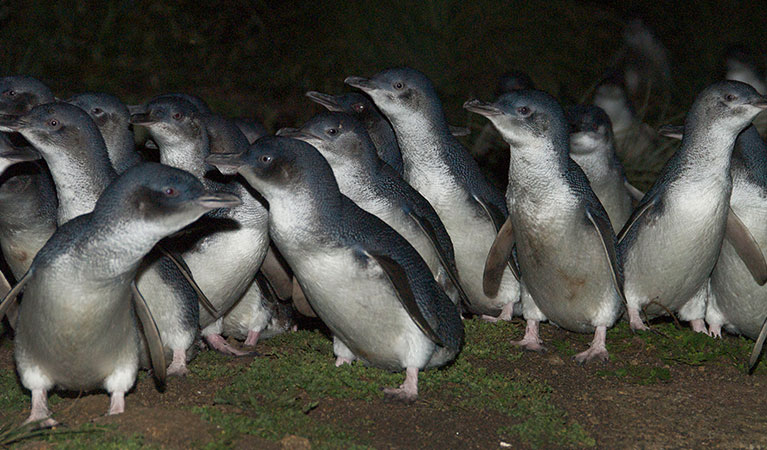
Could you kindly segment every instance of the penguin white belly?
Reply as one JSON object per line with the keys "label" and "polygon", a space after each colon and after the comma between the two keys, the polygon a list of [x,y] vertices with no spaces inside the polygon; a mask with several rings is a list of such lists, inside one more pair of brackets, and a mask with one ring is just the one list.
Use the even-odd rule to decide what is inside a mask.
{"label": "penguin white belly", "polygon": [[256,281],[253,281],[242,296],[240,300],[235,305],[223,318],[223,334],[241,340],[246,339],[249,331],[263,331],[269,324],[272,314],[264,305],[263,300],[263,294]]}
{"label": "penguin white belly", "polygon": [[479,205],[471,205],[466,192],[456,189],[441,189],[435,184],[424,184],[418,188],[425,190],[420,192],[433,206],[443,223],[453,243],[457,270],[464,288],[472,304],[472,309],[481,314],[497,315],[506,304],[518,302],[520,295],[519,284],[508,268],[504,271],[499,291],[495,298],[487,297],[484,293],[482,285],[485,261],[497,234],[491,219],[478,210]]}
{"label": "penguin white belly", "polygon": [[[185,252],[183,256],[197,283],[213,305],[222,313],[229,311],[253,282],[254,276],[264,259],[268,246],[268,234],[265,229],[261,231],[248,228],[218,232],[208,238],[192,251]],[[200,307],[200,324],[203,328],[215,321],[205,308]]]}
{"label": "penguin white belly", "polygon": [[[724,317],[726,327],[734,329],[752,339],[758,336],[762,323],[767,314],[767,286],[758,286],[743,262],[726,239],[723,243],[720,255],[711,277],[711,286],[717,307]],[[748,182],[739,182],[735,181],[731,201],[732,208],[749,230],[763,251],[767,248],[767,202],[761,189]]]}
{"label": "penguin white belly", "polygon": [[34,278],[27,284],[17,323],[15,358],[22,381],[29,389],[41,388],[50,389],[53,385],[72,390],[83,390],[103,387],[106,378],[118,371],[125,370],[133,373],[128,386],[121,386],[127,389],[133,384],[138,366],[138,333],[132,310],[129,280],[104,280],[100,281],[84,280],[76,285],[67,279],[57,284],[56,276]]}
{"label": "penguin white belly", "polygon": [[374,366],[390,370],[399,370],[409,367],[425,368],[435,350],[436,346],[418,327],[400,303],[393,288],[380,267],[374,260],[368,260],[367,266],[354,256],[353,250],[346,248],[323,248],[310,251],[298,248],[289,250],[280,246],[313,308],[330,329],[337,336],[362,360]]}
{"label": "penguin white belly", "polygon": [[[724,233],[729,197],[712,189],[701,188],[695,191],[669,193],[664,201],[665,205],[661,213],[651,218],[638,233],[635,241],[629,246],[625,255],[625,292],[630,306],[642,307],[654,300],[676,312],[691,299],[711,273],[719,253]],[[661,308],[651,305],[646,312],[651,315],[664,314]]]}
{"label": "penguin white belly", "polygon": [[578,210],[569,214],[561,208],[549,208],[517,205],[512,214],[517,245],[520,270],[534,302],[550,321],[570,331],[585,333],[593,332],[596,326],[612,326],[621,311],[621,301],[613,283],[611,269],[598,232],[587,220],[584,214]]}

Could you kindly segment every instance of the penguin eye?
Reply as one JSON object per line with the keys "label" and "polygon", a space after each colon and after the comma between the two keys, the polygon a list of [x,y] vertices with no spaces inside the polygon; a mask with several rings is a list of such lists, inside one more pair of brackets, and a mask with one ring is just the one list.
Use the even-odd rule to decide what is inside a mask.
{"label": "penguin eye", "polygon": [[14,96],[16,95],[16,91],[12,90],[7,90],[3,93],[7,96]]}
{"label": "penguin eye", "polygon": [[179,112],[177,112],[172,115],[172,117],[173,119],[178,121],[179,120],[184,116]]}
{"label": "penguin eye", "polygon": [[522,106],[517,108],[517,112],[520,116],[527,117],[530,113],[530,108],[526,106]]}
{"label": "penguin eye", "polygon": [[100,115],[103,112],[101,108],[95,107],[93,108],[92,109],[92,113],[96,115]]}
{"label": "penguin eye", "polygon": [[58,120],[54,119],[51,119],[48,123],[49,126],[54,128],[58,126],[59,124]]}
{"label": "penguin eye", "polygon": [[327,134],[332,136],[337,134],[338,132],[339,131],[335,128],[329,128],[326,132]]}
{"label": "penguin eye", "polygon": [[272,161],[272,157],[269,155],[263,155],[259,158],[262,163],[267,164],[271,162]]}
{"label": "penguin eye", "polygon": [[365,105],[361,103],[356,103],[352,105],[353,110],[357,113],[361,113],[364,111],[365,107]]}
{"label": "penguin eye", "polygon": [[174,197],[178,196],[178,191],[175,189],[171,187],[167,187],[163,189],[163,194],[167,197]]}
{"label": "penguin eye", "polygon": [[725,100],[729,102],[732,102],[736,100],[737,98],[738,97],[733,94],[728,94],[725,96]]}
{"label": "penguin eye", "polygon": [[398,81],[398,82],[393,83],[393,87],[398,90],[400,90],[404,88],[404,84],[402,82]]}

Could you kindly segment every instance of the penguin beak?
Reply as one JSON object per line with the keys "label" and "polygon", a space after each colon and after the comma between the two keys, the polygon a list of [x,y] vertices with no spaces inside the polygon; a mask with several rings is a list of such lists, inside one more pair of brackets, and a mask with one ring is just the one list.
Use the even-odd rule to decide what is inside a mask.
{"label": "penguin beak", "polygon": [[286,127],[279,130],[275,135],[285,137],[306,141],[307,140],[322,140],[310,132],[304,131],[300,129],[294,128],[290,128]]}
{"label": "penguin beak", "polygon": [[146,112],[144,105],[126,105],[131,115],[138,114]]}
{"label": "penguin beak", "polygon": [[151,125],[157,122],[150,117],[148,112],[141,112],[143,113],[131,114],[130,123],[136,125]]}
{"label": "penguin beak", "polygon": [[474,98],[473,100],[469,100],[464,103],[463,107],[469,111],[488,117],[495,116],[503,114],[503,111],[494,105],[489,103],[483,102]]}
{"label": "penguin beak", "polygon": [[0,158],[4,160],[9,162],[14,163],[38,160],[42,158],[40,154],[32,147],[10,147],[9,149],[4,151],[0,151]]}
{"label": "penguin beak", "polygon": [[751,105],[760,109],[767,109],[767,97],[763,96],[759,96],[755,101],[750,102]]}
{"label": "penguin beak", "polygon": [[683,136],[684,126],[672,125],[667,124],[662,126],[658,128],[658,134],[662,136],[674,139],[681,140]]}
{"label": "penguin beak", "polygon": [[7,132],[18,132],[23,128],[24,124],[23,119],[19,116],[2,114],[0,117],[0,131]]}
{"label": "penguin beak", "polygon": [[215,167],[224,175],[235,175],[240,167],[244,165],[242,159],[243,153],[218,153],[209,155],[205,158],[205,162]]}
{"label": "penguin beak", "polygon": [[227,193],[217,192],[207,192],[206,194],[199,197],[195,200],[196,204],[206,209],[230,208],[238,206],[242,203],[241,199],[235,195]]}
{"label": "penguin beak", "polygon": [[345,79],[344,83],[348,85],[359,89],[365,92],[371,91],[377,88],[373,81],[369,79],[361,77],[355,76],[350,76]]}
{"label": "penguin beak", "polygon": [[331,95],[325,94],[315,91],[309,91],[304,95],[316,103],[320,104],[326,108],[330,111],[341,111],[340,107],[335,99],[335,97]]}

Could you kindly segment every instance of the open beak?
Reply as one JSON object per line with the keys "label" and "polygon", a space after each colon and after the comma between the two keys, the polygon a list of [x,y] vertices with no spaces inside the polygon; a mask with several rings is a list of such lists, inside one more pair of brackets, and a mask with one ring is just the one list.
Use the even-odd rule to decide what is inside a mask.
{"label": "open beak", "polygon": [[234,207],[240,205],[242,202],[240,198],[233,194],[218,192],[207,192],[206,194],[196,199],[195,202],[199,205],[207,209],[228,208]]}
{"label": "open beak", "polygon": [[469,100],[464,103],[463,107],[469,111],[488,117],[504,114],[502,111],[494,105],[490,103],[483,102],[474,98],[473,100]]}
{"label": "open beak", "polygon": [[330,111],[341,111],[341,108],[336,101],[334,96],[326,94],[321,93],[316,91],[308,91],[305,95],[310,99],[315,102],[325,107]]}
{"label": "open beak", "polygon": [[156,123],[150,116],[146,111],[141,113],[131,114],[130,123],[136,125],[150,125]]}
{"label": "open beak", "polygon": [[21,116],[13,115],[0,114],[0,131],[7,132],[17,132],[23,128],[23,122]]}
{"label": "open beak", "polygon": [[28,161],[32,161],[41,159],[41,155],[32,147],[12,147],[12,146],[6,150],[0,151],[0,158],[12,163],[24,162]]}

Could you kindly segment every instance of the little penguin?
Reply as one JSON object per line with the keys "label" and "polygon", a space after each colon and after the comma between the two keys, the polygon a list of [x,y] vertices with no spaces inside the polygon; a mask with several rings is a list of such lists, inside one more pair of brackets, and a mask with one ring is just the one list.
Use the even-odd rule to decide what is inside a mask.
{"label": "little penguin", "polygon": [[616,322],[623,310],[623,284],[622,261],[616,249],[616,239],[607,214],[591,188],[584,172],[569,156],[569,128],[563,109],[555,99],[543,91],[524,90],[503,95],[492,104],[473,100],[465,103],[464,108],[488,118],[510,146],[510,162],[507,200],[510,214],[506,224],[512,232],[500,235],[494,244],[507,259],[512,255],[512,246],[516,244],[516,254],[524,290],[531,296],[532,304],[523,300],[523,313],[528,322],[524,338],[515,344],[531,350],[539,350],[542,343],[538,334],[538,323],[542,314],[552,322],[570,331],[595,334],[589,349],[574,356],[579,364],[595,359],[605,361],[609,358],[605,342],[606,330]]}
{"label": "little penguin", "polygon": [[127,106],[116,97],[106,93],[93,93],[89,92],[76,95],[68,99],[67,102],[83,109],[93,120],[104,138],[110,160],[116,172],[120,174],[136,164],[142,161],[141,156],[136,152],[134,136],[130,128],[130,114]]}
{"label": "little penguin", "polygon": [[366,364],[392,371],[406,370],[406,379],[399,388],[384,390],[387,397],[408,402],[416,400],[418,372],[427,368],[441,366],[454,359],[462,344],[463,328],[459,310],[437,285],[427,266],[409,243],[381,220],[363,210],[340,192],[329,165],[316,149],[304,142],[283,137],[266,136],[258,140],[244,154],[210,155],[208,161],[223,170],[235,169],[269,201],[269,228],[271,237],[292,268],[313,309],[340,341]]}
{"label": "little penguin", "polygon": [[308,91],[306,97],[332,111],[345,112],[357,118],[364,126],[370,138],[374,144],[379,158],[388,164],[399,174],[403,174],[403,165],[402,158],[395,133],[391,125],[374,104],[367,96],[356,92],[346,93],[338,95],[329,95],[314,91]]}
{"label": "little penguin", "polygon": [[[57,218],[59,226],[78,216],[91,212],[104,189],[117,175],[109,159],[104,141],[96,125],[86,112],[75,106],[61,101],[37,106],[21,117],[6,116],[0,119],[0,127],[20,132],[40,153],[51,169],[59,204]],[[187,372],[186,365],[187,358],[192,356],[192,346],[197,335],[198,317],[198,295],[185,276],[171,259],[155,250],[145,260],[145,264],[139,269],[137,283],[148,303],[156,320],[168,355],[173,360],[167,372],[173,375],[183,375]]]}
{"label": "little penguin", "polygon": [[632,197],[629,192],[628,184],[623,167],[616,155],[614,137],[609,117],[601,108],[591,105],[580,105],[569,108],[566,113],[570,129],[570,157],[582,168],[588,179],[592,189],[607,212],[615,232],[620,231],[632,212]]}
{"label": "little penguin", "polygon": [[454,246],[456,263],[462,285],[469,297],[472,312],[508,320],[512,317],[514,305],[520,299],[520,289],[517,275],[511,267],[503,272],[499,290],[483,291],[483,266],[495,237],[506,219],[507,211],[503,196],[484,178],[477,164],[462,145],[451,133],[434,86],[424,74],[411,68],[396,68],[382,71],[371,78],[349,77],[344,82],[367,93],[393,126],[403,158],[404,179],[431,203],[445,226]]}
{"label": "little penguin", "polygon": [[278,135],[300,139],[314,146],[330,164],[342,194],[348,197],[364,210],[378,217],[407,239],[423,258],[440,284],[449,294],[457,290],[465,304],[469,302],[460,284],[455,263],[454,249],[446,229],[431,205],[387,164],[378,157],[375,147],[362,123],[346,113],[338,112],[324,112],[311,119],[299,130],[282,132]]}
{"label": "little penguin", "polygon": [[[662,314],[665,309],[678,313],[680,319],[690,321],[694,331],[706,332],[704,321],[709,278],[719,255],[728,222],[732,179],[730,174],[731,158],[736,138],[767,105],[767,100],[747,84],[734,81],[724,81],[710,85],[697,96],[686,117],[682,145],[666,164],[655,183],[641,201],[619,235],[619,251],[624,256],[625,288],[631,329],[647,329],[640,316],[640,309],[647,307],[646,313],[651,316]],[[665,308],[661,308],[651,303],[658,303]]]}
{"label": "little penguin", "polygon": [[163,382],[165,373],[164,358],[159,334],[145,302],[135,287],[134,279],[142,260],[160,239],[179,230],[212,209],[235,205],[240,201],[233,195],[206,192],[198,181],[188,173],[153,163],[145,163],[130,170],[107,187],[92,212],[78,217],[62,225],[36,256],[30,269],[0,306],[0,310],[23,289],[24,299],[20,306],[14,353],[21,384],[32,392],[31,414],[25,423],[36,422],[45,427],[57,425],[47,406],[47,392],[56,387],[73,392],[103,388],[111,397],[108,415],[124,412],[124,395],[135,382],[142,350],[136,318],[139,318],[148,342],[156,376]]}
{"label": "little penguin", "polygon": [[[47,166],[41,161],[17,164],[7,170],[0,178],[0,247],[14,277],[18,280],[28,269],[35,255],[56,230],[57,199],[54,184]],[[17,115],[26,113],[37,105],[54,101],[54,94],[44,83],[31,77],[23,76],[7,76],[0,79],[0,115]],[[28,146],[28,142],[19,142],[19,147]],[[3,133],[3,139],[8,140]]]}
{"label": "little penguin", "polygon": [[[159,149],[161,163],[186,170],[198,177],[208,190],[236,193],[244,202],[238,207],[208,215],[204,220],[205,228],[188,236],[189,243],[180,247],[183,257],[200,287],[217,311],[226,314],[242,299],[244,294],[249,290],[248,300],[253,303],[248,310],[262,307],[263,295],[253,280],[265,257],[269,244],[266,208],[238,181],[224,184],[205,176],[214,168],[205,162],[205,158],[214,151],[214,142],[218,153],[224,152],[231,153],[244,152],[248,146],[246,139],[235,125],[223,117],[199,113],[193,104],[179,97],[161,96],[146,103],[144,113],[132,115],[132,123],[146,127]],[[224,318],[214,316],[204,309],[200,309],[200,323],[203,337],[211,347],[226,354],[239,356],[248,354],[229,345],[222,336]],[[266,327],[269,317],[268,311],[262,311],[265,318],[259,318],[245,333],[252,333],[251,342]],[[237,323],[246,321],[240,318]]]}

